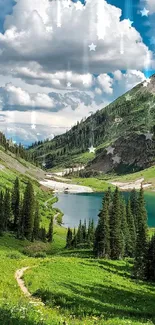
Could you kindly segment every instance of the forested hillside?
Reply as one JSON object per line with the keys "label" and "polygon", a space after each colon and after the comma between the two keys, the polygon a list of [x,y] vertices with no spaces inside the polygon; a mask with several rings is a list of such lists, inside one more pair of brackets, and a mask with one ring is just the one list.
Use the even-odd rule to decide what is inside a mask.
{"label": "forested hillside", "polygon": [[[133,171],[131,169],[139,170],[151,166],[154,162],[154,143],[155,121],[155,112],[154,108],[155,104],[155,75],[152,75],[150,84],[146,82],[138,85],[130,91],[103,109],[90,116],[85,120],[80,122],[69,131],[62,135],[55,137],[53,140],[42,143],[34,144],[30,149],[33,158],[37,159],[41,163],[43,162],[48,169],[56,166],[62,166],[71,167],[77,164],[86,164],[95,158],[92,164],[92,168],[106,172],[113,170]],[[113,163],[112,159],[107,161],[106,148],[113,145],[115,148],[115,142],[116,144],[114,154],[120,156],[120,162],[116,164]],[[136,160],[140,153],[136,150],[145,151],[146,147],[148,148],[146,158],[140,157],[140,162]],[[94,146],[97,149],[95,154],[89,153],[88,147]],[[126,151],[126,158],[123,163],[122,154],[119,150],[120,146],[122,151]],[[128,147],[128,142],[132,143],[132,148]],[[111,167],[103,168],[105,164]],[[131,152],[134,152],[131,158]],[[149,139],[149,134],[151,135]]]}

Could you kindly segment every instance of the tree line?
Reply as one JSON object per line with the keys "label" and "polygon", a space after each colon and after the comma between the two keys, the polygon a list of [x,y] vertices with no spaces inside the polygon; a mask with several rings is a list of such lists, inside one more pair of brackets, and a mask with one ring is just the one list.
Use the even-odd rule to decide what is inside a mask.
{"label": "tree line", "polygon": [[[126,258],[132,258],[134,262],[133,273],[134,277],[155,281],[155,234],[150,240],[148,235],[147,214],[145,206],[144,192],[142,186],[138,194],[135,190],[132,190],[127,201],[126,202],[116,186],[116,188],[113,194],[110,188],[105,192],[102,203],[102,207],[98,216],[98,223],[96,228],[92,227],[90,222],[87,230],[86,225],[86,221],[83,226],[80,222],[77,232],[74,228],[74,233],[69,227],[67,234],[66,247],[69,248],[79,247],[79,243],[89,243],[89,247],[93,247],[94,256],[97,258],[102,258],[114,260],[118,260]],[[88,232],[90,235],[90,228],[92,236],[88,237]]]}
{"label": "tree line", "polygon": [[75,227],[73,232],[71,228],[68,228],[66,242],[66,248],[77,248],[92,247],[92,244],[94,240],[95,229],[93,220],[89,220],[89,223],[87,227],[86,221],[86,219],[82,225],[82,223],[80,219],[79,225],[77,230],[77,232]]}
{"label": "tree line", "polygon": [[[22,145],[21,143],[17,144],[16,144],[11,140],[13,139],[6,139],[5,135],[1,132],[0,133],[0,145],[4,148],[6,152],[9,151],[13,153],[17,158],[19,157],[27,161],[29,161],[33,163],[35,163],[35,162],[32,156]],[[36,163],[37,165],[37,162]]]}
{"label": "tree line", "polygon": [[47,241],[52,242],[53,238],[53,216],[51,219],[48,231],[46,233],[46,229],[40,225],[40,219],[39,204],[37,200],[35,195],[34,190],[32,183],[28,180],[24,193],[21,193],[20,189],[20,185],[18,177],[17,177],[14,183],[13,187],[11,191],[8,189],[0,191],[0,233],[2,236],[3,232],[11,231],[15,233],[18,239],[26,239],[32,241],[37,240],[41,240],[45,242]]}

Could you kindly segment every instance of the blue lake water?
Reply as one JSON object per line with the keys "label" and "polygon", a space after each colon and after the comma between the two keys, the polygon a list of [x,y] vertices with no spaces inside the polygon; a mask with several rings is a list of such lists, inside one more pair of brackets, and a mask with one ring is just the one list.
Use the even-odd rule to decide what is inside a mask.
{"label": "blue lake water", "polygon": [[[103,193],[82,193],[78,194],[62,193],[61,194],[57,194],[58,200],[58,201],[54,206],[58,208],[64,213],[63,222],[66,227],[74,227],[78,226],[80,220],[80,218],[83,222],[85,218],[88,222],[89,218],[94,220],[97,224],[98,214],[102,204]],[[155,194],[153,193],[147,193],[146,191],[145,195],[146,207],[148,214],[148,225],[151,227],[155,227]],[[123,195],[127,198],[129,194],[128,192],[124,192]]]}

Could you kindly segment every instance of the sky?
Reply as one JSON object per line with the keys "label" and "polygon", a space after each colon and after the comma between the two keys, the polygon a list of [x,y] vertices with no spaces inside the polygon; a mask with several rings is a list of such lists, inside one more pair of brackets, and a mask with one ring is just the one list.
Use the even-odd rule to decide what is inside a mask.
{"label": "sky", "polygon": [[149,78],[155,71],[155,0],[89,0],[85,1],[57,0],[0,0],[0,129],[9,138],[18,143],[21,142],[25,145],[47,138],[51,139],[56,135],[66,132],[77,122],[104,107],[137,84]]}

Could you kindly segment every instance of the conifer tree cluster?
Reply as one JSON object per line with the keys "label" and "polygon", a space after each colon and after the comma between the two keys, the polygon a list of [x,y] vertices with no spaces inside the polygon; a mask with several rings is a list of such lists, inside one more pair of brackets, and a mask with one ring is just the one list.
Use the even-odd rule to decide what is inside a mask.
{"label": "conifer tree cluster", "polygon": [[51,220],[48,233],[47,234],[45,228],[40,228],[40,220],[39,205],[34,193],[33,185],[30,181],[28,182],[23,195],[21,194],[20,189],[19,179],[16,177],[12,191],[8,189],[0,192],[0,234],[7,231],[11,231],[16,234],[17,238],[21,239],[25,238],[31,241],[38,240],[47,241],[52,242],[53,238],[53,219],[51,216]]}
{"label": "conifer tree cluster", "polygon": [[86,219],[82,225],[81,219],[77,230],[78,231],[76,231],[75,227],[73,232],[70,228],[68,228],[66,242],[66,248],[74,248],[91,247],[93,246],[95,229],[94,228],[94,222],[93,220],[89,220],[89,223],[87,227],[86,221]]}
{"label": "conifer tree cluster", "polygon": [[35,161],[30,153],[23,147],[21,143],[18,144],[18,145],[13,142],[12,139],[7,140],[5,136],[1,131],[0,133],[0,145],[4,148],[6,152],[9,151],[16,155],[17,159],[19,157],[23,158],[23,159],[34,163]]}
{"label": "conifer tree cluster", "polygon": [[146,251],[147,239],[147,215],[145,207],[143,188],[141,188],[139,195],[134,189],[126,203],[117,187],[113,195],[112,194],[110,188],[105,194],[103,199],[102,208],[99,214],[99,218],[95,233],[94,248],[94,252],[96,257],[100,258],[121,259],[125,257],[135,257],[135,272],[140,272],[141,264],[144,259]]}

